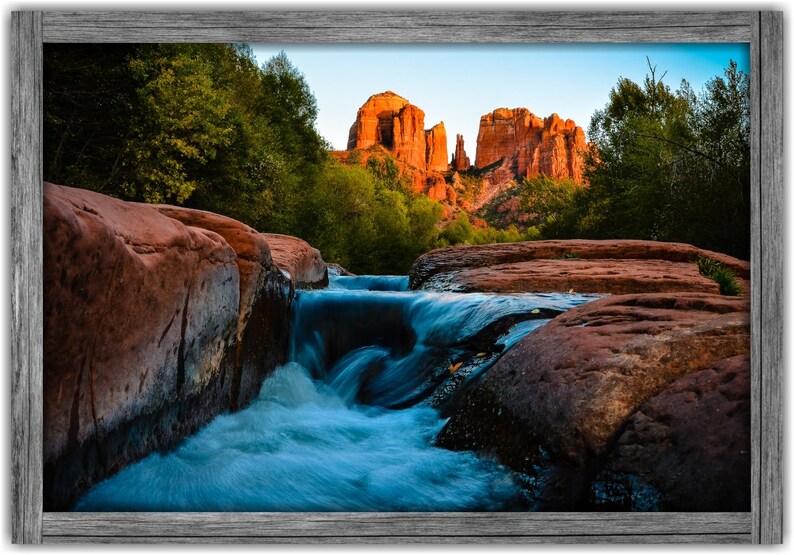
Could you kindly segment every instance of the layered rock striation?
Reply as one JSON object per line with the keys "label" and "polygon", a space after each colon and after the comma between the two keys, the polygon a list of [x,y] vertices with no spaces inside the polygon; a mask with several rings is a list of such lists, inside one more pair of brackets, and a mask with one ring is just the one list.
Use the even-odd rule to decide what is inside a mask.
{"label": "layered rock striation", "polygon": [[292,284],[272,258],[266,236],[239,222],[216,214],[181,208],[123,202],[94,192],[44,183],[44,442],[44,510],[65,510],[92,485],[153,451],[169,448],[221,412],[242,407],[255,397],[264,377],[287,358],[287,329],[285,325]]}
{"label": "layered rock striation", "polygon": [[519,292],[564,292],[572,289],[579,292],[621,294],[653,291],[657,292],[694,291],[719,293],[719,285],[699,273],[696,261],[701,256],[715,260],[734,272],[745,292],[749,292],[750,264],[724,254],[705,250],[687,244],[637,240],[547,240],[475,246],[461,245],[437,249],[421,256],[415,261],[410,272],[411,288],[446,289],[460,291]]}
{"label": "layered rock striation", "polygon": [[503,160],[508,164],[513,175],[518,178],[531,177],[541,174],[554,178],[569,178],[579,183],[583,182],[582,163],[582,154],[587,147],[583,130],[571,120],[563,120],[556,114],[543,118],[538,117],[525,108],[499,108],[481,117],[477,141],[475,167],[482,169]]}
{"label": "layered rock striation", "polygon": [[427,130],[424,129],[424,112],[404,98],[391,91],[372,95],[357,112],[356,120],[349,130],[348,149],[366,149],[377,144],[383,145],[396,158],[421,170],[437,171],[442,172],[448,170],[448,159],[445,128],[442,122]]}

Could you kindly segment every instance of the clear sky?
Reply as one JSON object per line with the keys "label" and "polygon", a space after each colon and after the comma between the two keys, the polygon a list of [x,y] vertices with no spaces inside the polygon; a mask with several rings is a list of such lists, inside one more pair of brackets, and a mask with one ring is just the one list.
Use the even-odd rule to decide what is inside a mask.
{"label": "clear sky", "polygon": [[317,124],[319,132],[337,149],[345,149],[349,130],[361,105],[373,94],[391,89],[425,111],[425,129],[444,120],[448,141],[448,152],[453,154],[456,133],[463,133],[467,153],[474,162],[479,118],[499,107],[526,107],[541,118],[555,112],[564,119],[572,119],[587,131],[592,113],[607,103],[609,93],[621,76],[641,83],[648,70],[646,55],[657,68],[657,78],[667,71],[664,81],[676,90],[684,77],[698,93],[710,78],[721,74],[732,58],[749,74],[749,46],[744,44],[628,44],[536,45],[293,45],[257,44],[252,46],[258,61],[262,63],[282,50],[304,75],[316,98],[319,110]]}

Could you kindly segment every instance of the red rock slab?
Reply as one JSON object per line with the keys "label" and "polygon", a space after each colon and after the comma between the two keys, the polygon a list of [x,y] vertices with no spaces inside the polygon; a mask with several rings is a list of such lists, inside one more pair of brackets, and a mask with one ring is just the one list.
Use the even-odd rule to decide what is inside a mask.
{"label": "red rock slab", "polygon": [[627,508],[634,509],[642,502],[643,488],[636,488],[634,480],[639,480],[652,487],[658,498],[658,509],[668,511],[705,511],[714,512],[750,510],[750,359],[746,354],[721,360],[709,368],[685,375],[645,402],[629,419],[612,452],[600,481],[613,481],[611,502],[622,502]]}
{"label": "red rock slab", "polygon": [[497,292],[502,293],[525,292],[565,292],[571,290],[577,292],[618,294],[657,292],[692,292],[719,293],[719,284],[701,275],[696,264],[684,262],[672,262],[664,260],[617,259],[563,259],[559,260],[540,259],[528,261],[459,270],[446,274],[438,274],[430,279],[428,285],[447,279],[458,292]]}
{"label": "red rock slab", "polygon": [[546,240],[483,245],[461,245],[437,249],[421,256],[414,262],[410,272],[411,289],[419,288],[433,275],[460,269],[469,269],[539,259],[551,259],[563,256],[575,255],[582,259],[654,259],[675,262],[695,262],[700,255],[711,258],[721,263],[736,273],[737,277],[746,280],[750,279],[750,268],[749,263],[724,254],[697,248],[689,244],[638,240]]}
{"label": "red rock slab", "polygon": [[319,251],[301,239],[291,236],[278,234],[267,233],[262,234],[269,246],[273,260],[278,267],[288,273],[295,286],[306,287],[325,287],[328,282],[327,268]]}
{"label": "red rock slab", "polygon": [[528,335],[507,352],[468,396],[440,434],[437,441],[442,446],[455,449],[472,449],[493,453],[509,466],[524,471],[531,471],[533,465],[544,461],[577,469],[579,481],[568,478],[568,491],[555,494],[564,506],[579,501],[586,491],[583,487],[595,461],[607,455],[632,415],[646,402],[683,376],[710,368],[723,359],[749,354],[749,299],[697,293],[657,293],[606,297],[570,310]]}

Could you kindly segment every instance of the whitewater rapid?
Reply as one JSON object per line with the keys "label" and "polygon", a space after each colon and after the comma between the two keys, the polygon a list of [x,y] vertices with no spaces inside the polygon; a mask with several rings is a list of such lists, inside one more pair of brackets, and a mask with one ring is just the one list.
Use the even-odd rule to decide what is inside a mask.
{"label": "whitewater rapid", "polygon": [[[290,362],[277,369],[263,384],[255,402],[239,412],[219,416],[168,454],[153,454],[93,487],[73,508],[80,511],[430,511],[523,510],[527,508],[519,482],[507,468],[471,452],[452,452],[434,446],[433,440],[446,421],[430,401],[433,391],[449,377],[453,362],[470,348],[469,341],[504,319],[541,310],[562,311],[591,300],[591,296],[571,294],[464,294],[407,291],[406,276],[333,277],[327,289],[298,291],[292,306]],[[548,320],[531,318],[509,326],[475,372],[465,379],[477,379],[509,346]]]}

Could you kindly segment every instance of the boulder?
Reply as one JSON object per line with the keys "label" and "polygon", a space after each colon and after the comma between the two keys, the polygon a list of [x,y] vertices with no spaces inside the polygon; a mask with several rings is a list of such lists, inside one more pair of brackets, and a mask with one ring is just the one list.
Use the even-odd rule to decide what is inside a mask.
{"label": "boulder", "polygon": [[572,309],[528,335],[502,356],[476,388],[471,391],[436,439],[440,446],[453,449],[472,449],[496,455],[505,464],[539,478],[537,496],[543,508],[570,509],[582,507],[599,464],[608,456],[633,415],[646,403],[680,378],[714,367],[722,360],[749,353],[749,299],[697,293],[657,293],[607,297]]}
{"label": "boulder", "polygon": [[714,259],[733,271],[740,280],[745,292],[749,292],[750,263],[723,254],[698,248],[688,244],[633,240],[550,240],[473,246],[463,245],[437,249],[421,256],[414,262],[410,272],[410,288],[497,291],[564,291],[616,293],[651,291],[713,291],[713,283],[699,275],[695,262],[700,255]]}
{"label": "boulder", "polygon": [[[256,396],[263,381],[277,365],[282,362],[287,348],[287,331],[282,323],[286,320],[290,283],[274,260],[266,235],[234,219],[210,212],[168,205],[153,205],[159,212],[188,226],[209,230],[221,236],[234,250],[239,273],[240,297],[236,336],[234,378],[231,388],[231,408],[236,409],[246,405]],[[300,239],[292,238],[301,243]]]}
{"label": "boulder", "polygon": [[649,399],[629,419],[608,459],[605,468],[591,487],[592,502],[600,508],[608,510],[641,510],[647,508],[666,511],[706,511],[711,512],[750,511],[750,359],[746,354],[720,360],[710,367],[683,376]]}
{"label": "boulder", "polygon": [[267,242],[274,262],[281,270],[285,272],[295,287],[311,288],[318,287],[325,287],[328,283],[328,271],[319,251],[301,239],[291,236],[279,234],[266,233],[262,235]]}

